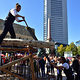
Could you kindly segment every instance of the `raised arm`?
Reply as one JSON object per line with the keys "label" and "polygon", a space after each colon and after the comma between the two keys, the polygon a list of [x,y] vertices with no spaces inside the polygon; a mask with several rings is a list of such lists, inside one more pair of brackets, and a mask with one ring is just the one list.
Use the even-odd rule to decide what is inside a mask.
{"label": "raised arm", "polygon": [[57,69],[64,69],[64,67],[62,66],[58,66],[53,63],[49,63],[52,65],[54,66],[52,67],[55,67]]}

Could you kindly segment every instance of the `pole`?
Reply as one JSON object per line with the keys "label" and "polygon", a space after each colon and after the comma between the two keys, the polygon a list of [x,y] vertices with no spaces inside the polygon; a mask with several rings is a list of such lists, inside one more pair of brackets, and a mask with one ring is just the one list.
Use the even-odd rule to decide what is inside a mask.
{"label": "pole", "polygon": [[32,80],[36,80],[35,74],[33,61],[33,57],[31,53],[30,52],[31,57],[30,55],[30,63],[32,75]]}

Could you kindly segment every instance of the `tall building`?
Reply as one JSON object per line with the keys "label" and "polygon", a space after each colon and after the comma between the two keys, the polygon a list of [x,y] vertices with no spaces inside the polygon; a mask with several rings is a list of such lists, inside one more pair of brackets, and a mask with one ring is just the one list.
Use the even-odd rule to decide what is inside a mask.
{"label": "tall building", "polygon": [[[68,44],[68,33],[67,18],[67,0],[44,0],[44,39],[46,42],[48,35],[48,33],[50,31],[50,33],[49,33],[51,37],[52,41],[53,41],[64,44]],[[50,19],[50,22],[47,20]],[[49,30],[48,32],[48,29],[51,29]],[[48,28],[49,26],[50,28]]]}

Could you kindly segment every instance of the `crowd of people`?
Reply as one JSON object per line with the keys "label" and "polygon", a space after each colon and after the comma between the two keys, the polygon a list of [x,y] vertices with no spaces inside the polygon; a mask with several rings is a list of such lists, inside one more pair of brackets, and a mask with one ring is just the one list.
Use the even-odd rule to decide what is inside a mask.
{"label": "crowd of people", "polygon": [[[57,71],[57,75],[56,79],[59,80],[63,80],[63,75],[62,77],[63,71],[66,76],[67,80],[80,80],[80,55],[76,55],[78,56],[72,58],[72,60],[67,59],[69,58],[61,57],[57,57],[53,55],[48,55],[48,56],[34,57],[34,70],[36,74],[36,77],[45,77],[45,78],[49,76],[50,75],[56,76],[55,75],[56,72],[54,71]],[[20,56],[20,58],[24,56],[18,55],[17,58],[15,54],[14,56],[7,57],[6,56],[4,61],[4,57],[2,57],[2,61],[1,65],[5,64],[9,62],[13,61],[13,58],[15,60],[19,58]],[[23,66],[26,64],[25,61],[23,62],[21,62],[21,67],[22,65],[23,63]],[[27,63],[29,63],[29,60],[27,60]],[[29,64],[26,65],[27,67],[28,65]]]}
{"label": "crowd of people", "polygon": [[77,55],[75,58],[74,56],[70,62],[69,59],[64,57],[58,57],[54,56],[56,57],[52,56],[47,56],[49,57],[43,56],[37,59],[35,59],[34,64],[35,62],[35,67],[34,65],[36,74],[37,77],[42,76],[40,77],[45,77],[49,75],[55,75],[55,70],[54,70],[56,67],[57,71],[57,80],[63,80],[62,71],[63,71],[66,76],[67,80],[80,80],[80,55]]}

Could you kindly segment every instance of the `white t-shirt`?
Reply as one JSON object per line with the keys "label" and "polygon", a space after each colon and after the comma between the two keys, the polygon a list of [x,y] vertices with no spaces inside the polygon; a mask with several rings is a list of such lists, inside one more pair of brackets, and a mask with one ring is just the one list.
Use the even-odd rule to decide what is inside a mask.
{"label": "white t-shirt", "polygon": [[61,65],[63,66],[63,67],[67,69],[69,69],[69,67],[68,63],[65,63]]}
{"label": "white t-shirt", "polygon": [[[17,14],[17,12],[15,8],[14,8],[10,10],[10,13],[14,16],[18,15]],[[19,21],[18,17],[16,17],[16,21]]]}

